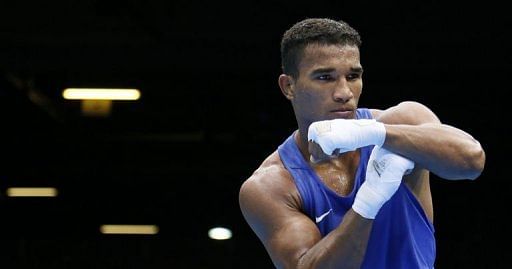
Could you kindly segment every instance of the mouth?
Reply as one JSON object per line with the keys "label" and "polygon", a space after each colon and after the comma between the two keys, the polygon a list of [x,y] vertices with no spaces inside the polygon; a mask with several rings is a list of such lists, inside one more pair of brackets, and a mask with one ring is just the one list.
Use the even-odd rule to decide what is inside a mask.
{"label": "mouth", "polygon": [[355,110],[339,109],[329,111],[332,113],[337,117],[335,118],[346,118],[344,119],[352,118],[354,111]]}

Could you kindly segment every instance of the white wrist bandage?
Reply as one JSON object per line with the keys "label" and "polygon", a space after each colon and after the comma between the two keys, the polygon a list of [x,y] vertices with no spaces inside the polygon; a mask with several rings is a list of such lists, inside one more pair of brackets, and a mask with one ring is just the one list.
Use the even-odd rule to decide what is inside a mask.
{"label": "white wrist bandage", "polygon": [[408,159],[382,148],[375,146],[369,159],[366,174],[366,180],[361,186],[357,194],[352,209],[365,218],[374,219],[383,204],[391,198],[400,186],[403,175],[409,173],[414,167],[414,163]]}
{"label": "white wrist bandage", "polygon": [[323,152],[328,155],[333,155],[337,149],[337,153],[341,153],[354,150],[361,147],[372,145],[382,146],[384,143],[386,135],[386,130],[383,123],[378,122],[374,119],[336,119],[334,120],[326,120],[312,123],[309,127],[308,134],[308,140],[316,142],[321,147]]}

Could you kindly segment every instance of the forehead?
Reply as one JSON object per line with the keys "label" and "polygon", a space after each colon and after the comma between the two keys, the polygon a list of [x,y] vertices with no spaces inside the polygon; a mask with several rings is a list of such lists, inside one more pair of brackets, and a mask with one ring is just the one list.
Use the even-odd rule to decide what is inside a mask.
{"label": "forehead", "polygon": [[346,45],[330,45],[312,44],[305,47],[299,65],[299,70],[308,70],[320,68],[332,68],[336,69],[341,68],[360,67],[360,55],[358,46]]}

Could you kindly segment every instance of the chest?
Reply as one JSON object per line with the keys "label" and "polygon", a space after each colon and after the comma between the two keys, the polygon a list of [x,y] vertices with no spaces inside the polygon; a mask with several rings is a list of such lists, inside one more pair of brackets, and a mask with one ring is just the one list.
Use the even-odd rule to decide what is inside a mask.
{"label": "chest", "polygon": [[355,184],[357,171],[359,162],[358,155],[357,158],[353,158],[340,162],[335,161],[314,167],[313,168],[320,179],[327,187],[336,193],[341,196],[347,196],[351,193],[353,189]]}
{"label": "chest", "polygon": [[349,195],[352,191],[354,186],[355,180],[355,173],[348,172],[341,170],[334,169],[326,171],[322,171],[316,172],[322,182],[330,189],[336,193],[341,196],[345,196]]}

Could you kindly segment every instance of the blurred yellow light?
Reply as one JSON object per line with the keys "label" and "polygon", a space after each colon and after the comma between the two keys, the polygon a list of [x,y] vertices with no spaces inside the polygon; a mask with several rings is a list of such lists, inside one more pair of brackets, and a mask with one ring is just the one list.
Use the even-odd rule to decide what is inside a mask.
{"label": "blurred yellow light", "polygon": [[159,229],[158,226],[154,225],[112,225],[108,224],[110,225],[101,225],[100,228],[100,232],[104,234],[149,234],[153,235],[158,233]]}
{"label": "blurred yellow light", "polygon": [[65,99],[76,100],[137,100],[140,98],[140,91],[137,89],[102,89],[80,88],[68,88],[63,91],[62,95]]}
{"label": "blurred yellow light", "polygon": [[99,117],[105,117],[110,115],[111,114],[112,106],[112,100],[82,100],[81,103],[81,109],[82,115],[86,116]]}
{"label": "blurred yellow light", "polygon": [[57,189],[55,188],[39,187],[12,187],[7,189],[7,196],[12,197],[53,197],[57,196]]}

